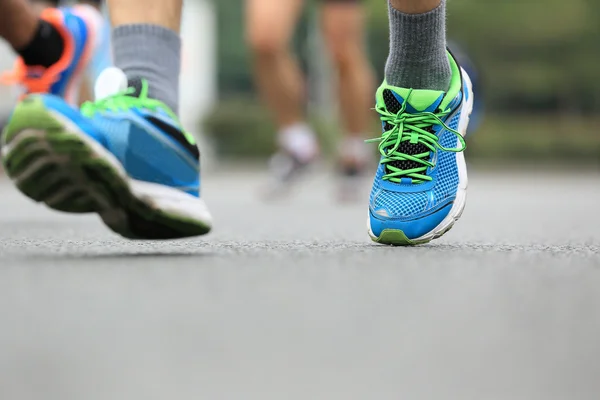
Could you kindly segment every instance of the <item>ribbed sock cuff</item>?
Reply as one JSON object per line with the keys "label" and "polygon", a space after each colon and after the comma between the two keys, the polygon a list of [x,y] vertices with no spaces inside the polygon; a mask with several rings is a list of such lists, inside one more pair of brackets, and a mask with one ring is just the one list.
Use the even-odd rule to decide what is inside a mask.
{"label": "ribbed sock cuff", "polygon": [[165,103],[176,113],[178,112],[179,86],[179,77],[181,65],[181,40],[179,35],[171,30],[157,25],[145,24],[132,24],[115,27],[112,34],[114,62],[117,67],[123,70],[129,79],[147,79],[149,86],[149,96]]}
{"label": "ribbed sock cuff", "polygon": [[390,28],[390,53],[386,65],[385,75],[388,84],[405,88],[439,90],[448,90],[452,74],[446,51],[446,1],[442,0],[441,4],[435,10],[422,14],[405,14],[392,7],[388,1]]}

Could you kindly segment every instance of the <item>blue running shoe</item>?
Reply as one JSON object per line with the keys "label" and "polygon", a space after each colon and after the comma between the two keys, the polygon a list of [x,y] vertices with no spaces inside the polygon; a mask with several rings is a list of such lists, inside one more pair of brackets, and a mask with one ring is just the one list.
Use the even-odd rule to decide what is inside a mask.
{"label": "blue running shoe", "polygon": [[148,84],[143,80],[135,87],[127,88],[127,80],[122,71],[112,67],[100,76],[98,83],[108,94],[108,87],[125,90],[95,102],[85,104],[80,112],[54,95],[30,95],[18,104],[2,136],[2,153],[4,166],[8,175],[25,195],[56,210],[73,213],[98,213],[108,227],[125,237],[135,239],[171,239],[203,235],[210,231],[212,222],[207,207],[200,197],[199,152],[193,137],[182,129],[175,115],[161,102],[148,98]]}
{"label": "blue running shoe", "polygon": [[384,82],[377,92],[376,109],[380,115],[383,127],[382,137],[370,141],[378,142],[381,156],[370,198],[368,227],[370,236],[375,242],[391,245],[414,245],[426,243],[440,237],[451,228],[461,215],[465,205],[468,180],[463,151],[466,147],[464,139],[473,105],[472,85],[466,72],[460,68],[453,56],[449,54],[453,75],[448,92],[425,90],[416,90],[391,86]]}
{"label": "blue running shoe", "polygon": [[50,93],[61,97],[71,104],[77,104],[80,83],[94,51],[98,26],[99,13],[91,7],[85,6],[79,6],[74,8],[49,8],[44,10],[40,17],[54,26],[64,39],[64,51],[62,57],[53,65],[47,68],[40,66],[30,66],[25,64],[21,58],[17,59],[13,71],[2,74],[2,82],[6,84],[16,84],[23,88],[26,94],[37,93]]}

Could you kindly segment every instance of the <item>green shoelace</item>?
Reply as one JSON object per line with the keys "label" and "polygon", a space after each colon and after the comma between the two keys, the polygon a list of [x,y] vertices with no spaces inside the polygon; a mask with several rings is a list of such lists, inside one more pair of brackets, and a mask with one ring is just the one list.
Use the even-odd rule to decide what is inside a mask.
{"label": "green shoelace", "polygon": [[[367,140],[367,143],[379,143],[378,147],[383,159],[379,162],[386,165],[386,172],[382,179],[400,183],[402,178],[412,178],[412,183],[422,183],[433,179],[426,175],[427,168],[436,166],[429,159],[430,151],[461,152],[466,149],[466,144],[461,134],[457,131],[447,126],[443,119],[450,111],[435,113],[430,112],[406,113],[406,106],[409,96],[398,113],[394,114],[387,111],[385,105],[377,105],[376,110],[379,114],[382,121],[394,127],[384,132],[381,137]],[[443,130],[448,131],[456,135],[460,143],[460,148],[446,148],[439,144],[439,137],[427,130],[433,126],[441,126]],[[406,154],[399,151],[401,144],[407,141],[411,144],[423,144],[429,151],[413,155]],[[393,162],[412,161],[423,166],[403,170],[393,165]]]}
{"label": "green shoelace", "polygon": [[[142,87],[139,96],[134,96],[136,90],[132,87],[108,97],[94,102],[89,101],[84,103],[81,107],[81,113],[87,117],[91,117],[97,113],[104,111],[125,111],[132,108],[141,108],[153,111],[162,110],[175,121],[179,121],[178,117],[162,102],[148,97],[148,84],[146,80],[142,80]],[[182,131],[188,141],[192,144],[196,144],[195,138],[186,131]]]}

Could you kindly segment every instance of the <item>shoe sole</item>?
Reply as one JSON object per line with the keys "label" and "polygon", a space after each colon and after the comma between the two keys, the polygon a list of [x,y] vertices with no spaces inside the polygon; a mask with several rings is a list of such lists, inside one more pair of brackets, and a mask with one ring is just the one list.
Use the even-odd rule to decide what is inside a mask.
{"label": "shoe sole", "polygon": [[[451,230],[456,221],[460,219],[465,208],[468,180],[466,164],[463,151],[456,154],[459,177],[459,182],[456,197],[452,208],[444,220],[431,231],[421,237],[414,239],[409,239],[402,230],[388,229],[383,230],[379,236],[375,236],[370,225],[370,216],[367,221],[368,232],[372,241],[381,244],[396,246],[413,246],[428,243],[443,236],[446,233]],[[474,96],[472,89],[472,83],[467,73],[462,69],[463,77],[466,83],[468,94],[468,98],[462,107],[458,130],[463,137],[465,137],[469,123],[470,117],[473,110]]]}
{"label": "shoe sole", "polygon": [[201,199],[162,185],[138,181],[129,178],[120,162],[102,146],[83,132],[73,123],[60,114],[46,108],[41,98],[31,96],[19,103],[2,135],[2,158],[6,173],[21,192],[34,201],[44,203],[52,209],[70,213],[97,213],[108,227],[118,234],[131,239],[174,239],[204,235],[211,230],[211,218],[206,206]]}

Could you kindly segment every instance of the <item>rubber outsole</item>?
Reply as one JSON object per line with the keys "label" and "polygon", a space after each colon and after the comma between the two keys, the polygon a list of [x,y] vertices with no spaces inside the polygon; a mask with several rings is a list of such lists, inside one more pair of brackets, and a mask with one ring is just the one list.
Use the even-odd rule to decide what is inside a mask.
{"label": "rubber outsole", "polygon": [[[386,229],[381,233],[379,237],[371,236],[371,239],[375,242],[383,245],[396,246],[415,246],[429,243],[431,241],[439,238],[452,229],[453,223],[443,231],[435,235],[431,238],[423,239],[418,239],[410,240],[402,230]],[[455,222],[459,219],[456,217]]]}
{"label": "rubber outsole", "polygon": [[[108,227],[118,234],[131,239],[174,239],[204,235],[211,230],[210,219],[192,218],[176,211],[161,209],[156,200],[150,197],[134,193],[134,181],[128,178],[120,163],[102,146],[72,126],[61,121],[46,107],[39,96],[30,96],[17,105],[9,123],[2,134],[2,161],[7,174],[23,194],[37,202],[44,203],[52,209],[70,213],[97,213]],[[189,202],[197,201],[200,208],[204,205],[200,199],[181,193],[176,196],[189,196]]]}

